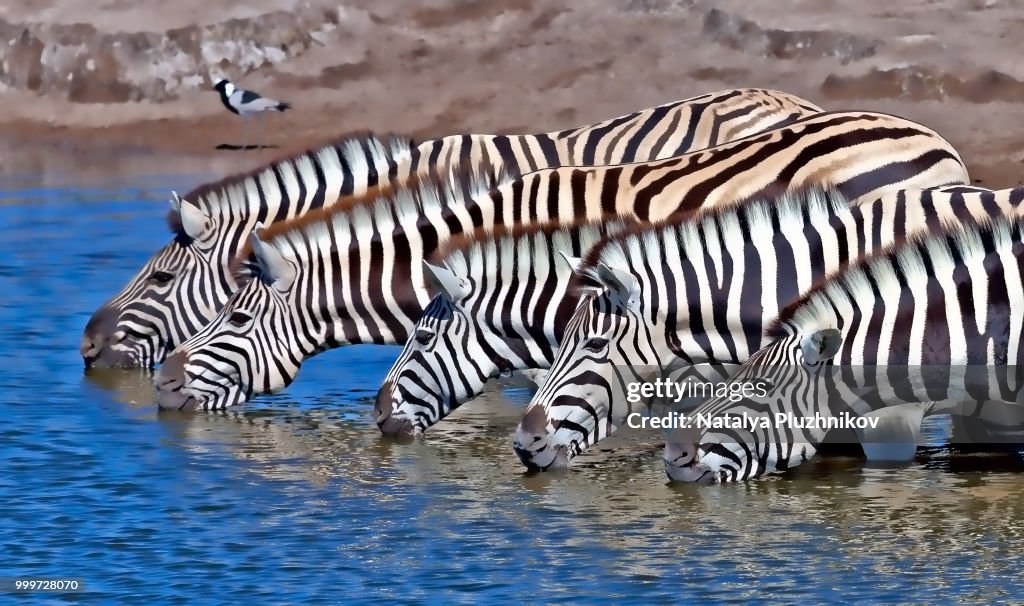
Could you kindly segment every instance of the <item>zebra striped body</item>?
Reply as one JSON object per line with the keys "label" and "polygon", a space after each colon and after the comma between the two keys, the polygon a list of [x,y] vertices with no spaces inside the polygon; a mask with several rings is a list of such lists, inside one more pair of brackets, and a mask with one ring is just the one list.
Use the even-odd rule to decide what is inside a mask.
{"label": "zebra striped body", "polygon": [[379,139],[372,135],[354,137],[274,163],[256,171],[200,187],[173,206],[170,221],[175,239],[152,257],[122,290],[96,311],[86,327],[80,349],[86,366],[151,366],[162,361],[167,353],[211,320],[238,285],[227,268],[258,221],[265,225],[302,216],[308,211],[330,205],[384,183],[398,182],[429,169],[486,166],[511,174],[562,165],[633,162],[674,156],[773,128],[821,111],[815,105],[786,93],[754,88],[722,91],[667,104],[588,126],[538,135],[469,135],[444,137],[414,146],[411,141],[395,137]]}
{"label": "zebra striped body", "polygon": [[875,446],[893,446],[887,440],[904,435],[912,457],[921,418],[930,414],[961,415],[1020,431],[1024,425],[1024,220],[1002,217],[987,225],[972,225],[946,235],[935,235],[911,242],[831,277],[782,313],[770,331],[773,340],[738,369],[732,380],[747,382],[766,381],[767,389],[736,402],[712,398],[693,412],[710,418],[726,416],[766,419],[746,429],[709,428],[710,423],[672,433],[664,455],[669,478],[684,481],[732,481],[749,479],[794,467],[812,456],[827,432],[818,426],[776,421],[776,413],[791,414],[796,418],[838,418],[842,413],[879,420],[882,429],[869,430],[861,439],[884,436]]}
{"label": "zebra striped body", "polygon": [[623,386],[694,364],[739,364],[764,345],[766,323],[785,306],[830,273],[911,235],[954,228],[960,223],[1016,214],[1024,198],[1024,188],[994,192],[970,187],[951,187],[935,190],[898,192],[849,208],[843,195],[814,189],[777,200],[760,200],[739,208],[711,211],[696,219],[631,230],[604,240],[593,248],[578,273],[582,299],[568,325],[545,382],[533,398],[518,429],[513,446],[526,466],[541,469],[567,467],[576,454],[612,433],[630,411],[621,397]]}
{"label": "zebra striped body", "polygon": [[[562,167],[532,172],[492,188],[493,183],[440,183],[427,177],[382,191],[382,199],[324,211],[284,225],[264,250],[272,257],[284,257],[289,279],[284,290],[262,279],[248,282],[205,329],[179,347],[176,362],[154,378],[168,406],[222,407],[289,384],[304,358],[325,349],[351,343],[392,343],[405,341],[430,298],[423,286],[422,261],[451,236],[479,228],[531,222],[590,220],[611,216],[645,219],[665,217],[702,207],[732,203],[746,193],[797,187],[834,178],[840,188],[856,197],[908,186],[930,186],[963,182],[968,176],[954,149],[931,131],[896,117],[862,112],[822,113],[766,133],[667,160],[601,167]],[[251,319],[244,334],[228,319],[242,303]],[[365,210],[368,218],[361,221],[357,214]],[[182,391],[195,397],[170,396]]]}

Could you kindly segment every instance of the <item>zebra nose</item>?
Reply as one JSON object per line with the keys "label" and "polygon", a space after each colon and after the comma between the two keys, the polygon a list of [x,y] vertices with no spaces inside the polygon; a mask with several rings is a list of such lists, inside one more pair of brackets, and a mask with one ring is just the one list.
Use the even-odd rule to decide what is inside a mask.
{"label": "zebra nose", "polygon": [[528,410],[522,419],[517,430],[517,435],[520,433],[533,436],[547,434],[548,430],[549,422],[543,406],[535,405]]}
{"label": "zebra nose", "polygon": [[531,454],[536,448],[538,444],[548,433],[548,417],[544,410],[544,406],[529,406],[515,431],[515,435],[512,439],[512,446],[524,464],[529,465],[528,460]]}
{"label": "zebra nose", "polygon": [[102,306],[92,316],[85,327],[80,344],[80,353],[86,366],[90,366],[100,355],[105,345],[115,331],[119,315],[118,311],[107,306]]}
{"label": "zebra nose", "polygon": [[518,426],[513,442],[513,448],[520,460],[529,471],[544,471],[569,469],[571,465],[572,454],[568,445],[558,443],[554,434],[554,429],[546,413],[545,407],[541,405],[535,405],[529,408]]}
{"label": "zebra nose", "polygon": [[412,425],[408,418],[403,417],[399,418],[394,417],[395,409],[393,398],[393,383],[389,381],[382,385],[376,397],[374,407],[374,419],[383,434],[388,435],[412,435],[413,431]]}
{"label": "zebra nose", "polygon": [[86,366],[90,366],[93,361],[98,357],[101,347],[97,340],[92,335],[84,334],[80,342],[80,353]]}
{"label": "zebra nose", "polygon": [[185,365],[187,361],[187,355],[183,352],[176,352],[167,358],[154,377],[154,382],[158,390],[169,391],[181,388],[185,383]]}

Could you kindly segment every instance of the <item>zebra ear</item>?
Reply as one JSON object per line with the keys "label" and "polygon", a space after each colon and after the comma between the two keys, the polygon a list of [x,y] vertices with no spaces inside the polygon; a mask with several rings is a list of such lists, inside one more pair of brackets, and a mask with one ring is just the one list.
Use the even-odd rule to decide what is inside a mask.
{"label": "zebra ear", "polygon": [[603,285],[594,285],[589,282],[595,281],[600,282],[596,277],[596,272],[585,270],[583,259],[571,256],[561,251],[558,251],[572,269],[574,275],[585,279],[577,285],[578,294],[582,296],[600,296],[605,290]]}
{"label": "zebra ear", "polygon": [[801,342],[801,347],[805,363],[813,365],[819,364],[831,359],[838,353],[842,343],[842,335],[837,329],[829,328],[811,334],[803,338]]}
{"label": "zebra ear", "polygon": [[440,293],[446,296],[453,301],[457,301],[465,296],[469,293],[469,288],[465,281],[446,267],[438,267],[424,261],[424,275],[429,284]]}
{"label": "zebra ear", "polygon": [[210,218],[197,206],[181,199],[175,191],[172,191],[172,199],[170,203],[173,212],[177,213],[179,218],[178,220],[183,230],[189,238],[198,239],[207,228],[210,222]]}
{"label": "zebra ear", "polygon": [[250,241],[252,245],[254,255],[262,273],[275,289],[282,292],[287,291],[293,285],[296,275],[295,268],[288,262],[277,248],[261,239],[259,235],[260,229],[256,229],[250,235]]}
{"label": "zebra ear", "polygon": [[579,273],[583,265],[583,259],[578,257],[571,256],[562,251],[558,251],[559,253],[574,273]]}
{"label": "zebra ear", "polygon": [[634,310],[638,310],[640,288],[637,279],[632,274],[625,270],[613,268],[601,262],[597,267],[597,275],[601,282],[608,290],[617,293],[626,303],[627,307]]}

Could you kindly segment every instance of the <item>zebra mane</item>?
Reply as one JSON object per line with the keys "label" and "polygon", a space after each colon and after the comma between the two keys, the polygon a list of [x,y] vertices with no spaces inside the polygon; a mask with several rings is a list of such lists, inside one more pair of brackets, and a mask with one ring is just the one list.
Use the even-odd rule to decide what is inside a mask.
{"label": "zebra mane", "polygon": [[952,275],[956,266],[967,261],[977,261],[996,248],[1009,249],[1015,237],[1019,240],[1024,229],[1024,216],[1008,217],[999,215],[986,217],[981,221],[950,225],[945,232],[916,234],[905,241],[885,248],[820,280],[797,300],[786,306],[766,328],[766,336],[773,338],[830,327],[835,320],[836,311],[831,301],[838,299],[856,302],[875,301],[879,292],[893,292],[901,289],[901,284],[921,285],[937,275]]}
{"label": "zebra mane", "polygon": [[662,221],[637,224],[620,232],[608,235],[590,249],[576,277],[578,287],[583,290],[603,288],[598,269],[601,264],[620,269],[633,269],[637,275],[645,274],[644,265],[659,266],[663,263],[667,248],[677,249],[682,257],[692,259],[704,258],[709,254],[704,235],[712,229],[723,233],[723,239],[742,237],[741,228],[746,225],[749,233],[775,233],[780,225],[794,224],[803,225],[809,217],[838,215],[849,210],[849,201],[837,189],[819,185],[812,185],[772,195],[761,195],[745,199],[734,204],[672,216]]}
{"label": "zebra mane", "polygon": [[[281,167],[290,165],[297,173],[302,166],[315,166],[323,163],[324,155],[328,153],[335,154],[350,165],[361,165],[367,162],[365,147],[372,150],[375,160],[385,160],[391,163],[397,163],[411,156],[416,142],[411,139],[397,134],[377,135],[368,131],[350,133],[336,138],[332,142],[309,148],[303,152],[289,154],[250,171],[231,175],[219,180],[201,185],[181,197],[183,202],[191,203],[211,215],[228,214],[252,214],[257,211],[259,200],[251,200],[246,191],[246,183],[259,183],[263,180],[275,180]],[[167,213],[166,221],[171,232],[178,235],[183,233],[179,214],[173,210]]]}
{"label": "zebra mane", "polygon": [[543,268],[538,268],[536,264],[545,262],[550,255],[549,251],[562,251],[571,256],[574,241],[597,242],[606,235],[626,228],[635,222],[626,218],[612,215],[594,219],[569,222],[551,221],[536,223],[491,226],[479,228],[471,232],[454,236],[428,257],[428,261],[434,264],[444,264],[456,274],[465,277],[476,276],[481,266],[489,273],[511,266],[534,273],[545,273]]}
{"label": "zebra mane", "polygon": [[[453,170],[433,169],[411,175],[401,182],[390,182],[357,196],[352,196],[330,207],[326,207],[297,218],[272,224],[260,233],[260,238],[281,250],[288,250],[287,241],[294,239],[301,239],[313,245],[332,238],[332,234],[350,230],[357,234],[372,233],[385,234],[399,227],[419,223],[423,218],[441,216],[454,207],[468,207],[467,201],[485,195],[509,178],[505,169],[495,171],[489,166],[474,167],[460,167]],[[241,282],[254,274],[250,259],[253,245],[248,241],[234,260],[232,271]]]}

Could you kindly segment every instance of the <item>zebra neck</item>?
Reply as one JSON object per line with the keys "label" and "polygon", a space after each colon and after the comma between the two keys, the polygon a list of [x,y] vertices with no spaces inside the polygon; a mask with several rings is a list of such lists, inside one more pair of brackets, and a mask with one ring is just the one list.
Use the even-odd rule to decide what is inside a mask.
{"label": "zebra neck", "polygon": [[485,329],[484,334],[492,335],[504,341],[518,358],[531,365],[552,359],[560,337],[576,306],[579,297],[568,289],[574,271],[563,255],[580,258],[605,235],[621,231],[628,223],[613,220],[608,222],[568,225],[544,224],[518,228],[498,234],[483,230],[474,233],[465,244],[451,248],[442,261],[457,275],[467,278],[471,285],[470,293],[458,304]]}
{"label": "zebra neck", "polygon": [[372,136],[350,138],[276,162],[250,174],[230,177],[222,181],[200,187],[186,196],[206,212],[217,226],[219,239],[234,253],[241,249],[249,232],[259,223],[265,226],[300,217],[314,210],[327,207],[395,178],[409,167],[411,154],[410,142],[394,138],[382,140]]}
{"label": "zebra neck", "polygon": [[[319,250],[314,246],[293,250],[302,271],[303,279],[292,303],[294,313],[304,316],[299,325],[301,330],[307,331],[307,339],[315,351],[351,344],[396,344],[405,343],[430,296],[422,285],[422,255],[407,249],[391,246],[395,241],[391,233],[361,239],[349,247],[340,247],[328,241]],[[416,267],[416,276],[411,270]]]}

